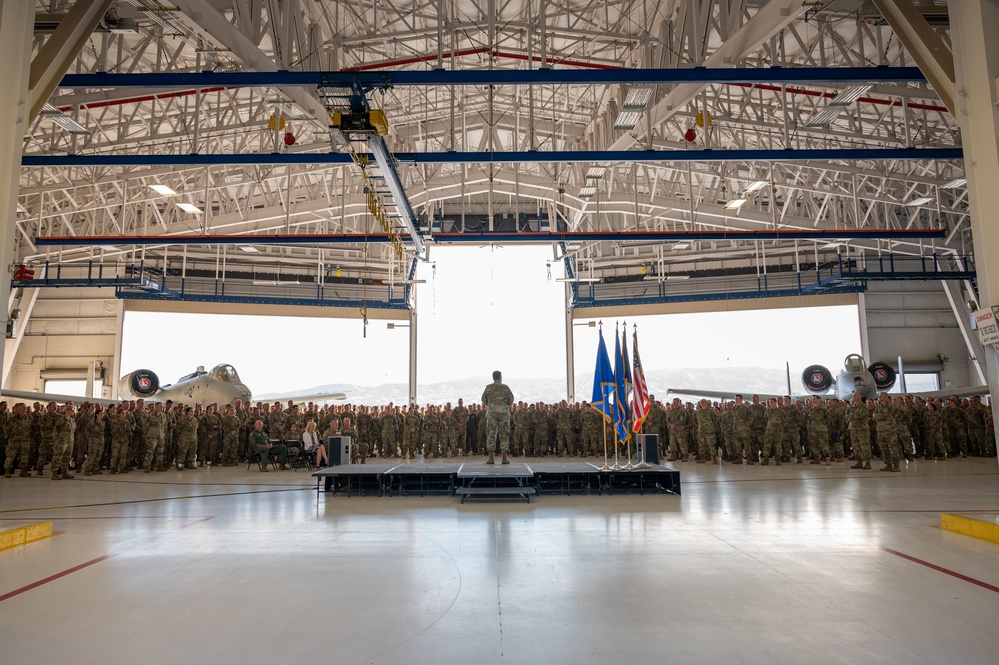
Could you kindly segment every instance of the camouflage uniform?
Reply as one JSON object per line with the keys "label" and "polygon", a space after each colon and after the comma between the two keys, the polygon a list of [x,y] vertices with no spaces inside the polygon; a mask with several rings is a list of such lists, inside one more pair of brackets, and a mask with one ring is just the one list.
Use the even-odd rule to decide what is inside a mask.
{"label": "camouflage uniform", "polygon": [[898,436],[898,415],[895,406],[889,402],[879,402],[874,412],[873,416],[876,426],[876,432],[879,446],[885,466],[882,470],[887,471],[897,470],[901,455],[901,448]]}
{"label": "camouflage uniform", "polygon": [[144,471],[149,473],[154,467],[154,463],[159,468],[163,468],[164,461],[163,457],[164,447],[163,441],[166,430],[166,418],[164,413],[155,411],[144,415],[146,450],[143,462]]}
{"label": "camouflage uniform", "polygon": [[563,402],[557,409],[555,413],[556,432],[555,447],[555,454],[568,455],[573,452],[574,444],[572,439],[573,427],[573,416],[572,412],[567,405]]}
{"label": "camouflage uniform", "polygon": [[732,463],[741,465],[744,454],[748,464],[754,464],[753,451],[750,445],[751,427],[751,411],[749,403],[732,404],[732,411],[731,430],[734,455]]}
{"label": "camouflage uniform", "polygon": [[[682,406],[675,403],[666,413],[666,418],[669,434],[669,456],[668,461],[675,461],[679,459],[685,459],[689,452],[687,444],[687,412]],[[700,447],[700,434],[698,429],[698,444]]]}
{"label": "camouflage uniform", "polygon": [[852,403],[847,407],[845,417],[848,423],[852,447],[856,462],[853,468],[870,468],[870,461],[872,456],[870,422],[870,411],[866,404],[862,403]]}
{"label": "camouflage uniform", "polygon": [[26,476],[31,475],[28,463],[30,452],[30,431],[32,424],[32,416],[27,413],[19,415],[15,412],[9,416],[5,424],[4,431],[6,442],[6,459],[4,463],[5,477],[9,478],[15,462],[19,460],[20,476]]}
{"label": "camouflage uniform", "polygon": [[504,454],[509,452],[510,426],[510,414],[509,407],[514,403],[514,395],[508,386],[497,380],[485,387],[480,402],[487,408],[487,438],[486,442],[487,450],[490,454],[495,453],[497,436],[499,438],[500,450]]}
{"label": "camouflage uniform", "polygon": [[761,459],[761,464],[765,465],[769,465],[769,457],[774,456],[776,465],[781,465],[781,459],[784,453],[783,447],[784,439],[784,417],[780,408],[775,405],[765,410],[764,414],[766,418],[766,426],[763,437],[763,445]]}
{"label": "camouflage uniform", "polygon": [[403,442],[403,453],[405,457],[412,459],[418,452],[420,445],[420,438],[422,427],[422,420],[419,414],[415,409],[411,409],[406,415],[404,419]]}
{"label": "camouflage uniform", "polygon": [[943,410],[943,418],[945,425],[945,434],[949,447],[949,452],[951,456],[955,456],[959,452],[964,456],[968,456],[967,437],[967,422],[962,408],[950,402],[947,407]]}
{"label": "camouflage uniform", "polygon": [[124,413],[115,413],[111,418],[109,423],[111,436],[111,446],[110,469],[112,474],[120,472],[125,473],[128,469],[128,452],[132,432],[131,425]]}
{"label": "camouflage uniform", "polygon": [[394,413],[389,410],[379,418],[380,426],[380,440],[379,457],[385,458],[397,455],[398,437],[398,422]]}
{"label": "camouflage uniform", "polygon": [[219,416],[219,421],[222,437],[222,443],[221,460],[222,466],[236,466],[239,447],[239,440],[241,425],[239,417],[234,412],[228,411]]}
{"label": "camouflage uniform", "polygon": [[[177,450],[176,465],[178,470],[195,468],[195,458],[199,448],[199,443],[197,438],[199,429],[199,419],[195,418],[189,414],[185,414],[177,420],[175,428],[177,435]],[[211,416],[203,416],[204,420]]]}
{"label": "camouflage uniform", "polygon": [[941,412],[935,407],[931,409],[927,408],[923,414],[923,421],[926,434],[926,450],[925,455],[927,459],[934,457],[945,460],[947,457],[947,452],[944,440],[944,425]]}
{"label": "camouflage uniform", "polygon": [[984,456],[987,448],[986,443],[986,414],[987,408],[975,399],[966,411],[967,415],[970,449],[971,455]]}
{"label": "camouflage uniform", "polygon": [[601,432],[601,426],[603,419],[602,413],[591,407],[586,407],[582,413],[582,424],[581,428],[582,448],[582,453],[593,456],[599,452],[601,444],[600,438]]}
{"label": "camouflage uniform", "polygon": [[[545,456],[548,452],[550,440],[548,433],[549,415],[544,405],[537,405],[534,410],[532,419],[533,445],[533,456]],[[488,412],[486,418],[488,424]],[[610,441],[614,437],[609,437]]]}
{"label": "camouflage uniform", "polygon": [[60,418],[55,422],[53,430],[53,444],[52,467],[53,478],[57,474],[61,474],[62,478],[73,478],[69,473],[69,464],[73,451],[76,422],[73,417],[60,413]]}
{"label": "camouflage uniform", "polygon": [[531,453],[530,436],[531,430],[530,426],[532,417],[531,411],[521,405],[512,413],[513,450],[513,454],[527,456]]}
{"label": "camouflage uniform", "polygon": [[36,466],[37,475],[41,476],[45,465],[49,463],[53,458],[54,427],[57,420],[62,418],[62,414],[57,410],[51,412],[47,411],[42,414],[40,422],[40,430],[41,442],[39,450],[39,454]]}
{"label": "camouflage uniform", "polygon": [[104,438],[106,425],[104,415],[102,410],[100,417],[96,416],[88,421],[85,433],[85,439],[87,443],[87,451],[86,460],[83,467],[84,476],[101,474],[100,463],[104,448],[105,443]]}
{"label": "camouflage uniform", "polygon": [[462,405],[458,405],[452,411],[453,422],[452,437],[452,448],[457,456],[462,451],[466,457],[469,452],[466,445],[467,431],[467,426],[469,415],[467,408]]}
{"label": "camouflage uniform", "polygon": [[718,417],[705,399],[695,412],[695,419],[697,432],[698,450],[698,464],[706,463],[708,460],[715,461],[716,446],[717,442],[716,434]]}
{"label": "camouflage uniform", "polygon": [[802,460],[802,451],[800,443],[801,417],[799,410],[795,407],[793,403],[781,405],[780,410],[783,418],[784,440],[783,451],[786,459],[796,458],[800,464]]}
{"label": "camouflage uniform", "polygon": [[809,451],[812,458],[812,464],[817,464],[830,457],[829,411],[825,404],[822,400],[815,400],[809,408],[806,415]]}

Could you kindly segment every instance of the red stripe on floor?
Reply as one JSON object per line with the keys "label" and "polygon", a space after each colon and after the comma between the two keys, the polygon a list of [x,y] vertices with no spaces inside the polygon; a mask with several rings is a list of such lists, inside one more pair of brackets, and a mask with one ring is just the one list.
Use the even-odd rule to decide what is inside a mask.
{"label": "red stripe on floor", "polygon": [[[123,549],[119,551],[110,553],[75,566],[15,590],[9,592],[0,596],[0,602],[1,602],[73,573],[98,563],[120,555],[143,545],[148,544],[157,540],[166,534],[161,534],[146,539],[129,547]],[[191,526],[213,519],[213,517],[204,517],[183,525],[178,529],[184,529]]]}
{"label": "red stripe on floor", "polygon": [[879,548],[886,552],[905,559],[919,564],[969,583],[976,585],[994,592],[999,593],[999,587],[987,583],[946,568],[931,563],[892,549],[884,547]]}

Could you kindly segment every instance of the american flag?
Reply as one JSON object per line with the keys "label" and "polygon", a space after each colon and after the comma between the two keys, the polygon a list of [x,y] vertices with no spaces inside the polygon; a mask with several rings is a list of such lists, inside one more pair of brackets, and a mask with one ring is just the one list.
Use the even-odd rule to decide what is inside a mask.
{"label": "american flag", "polygon": [[648,390],[639,354],[636,329],[633,338],[633,351],[632,412],[632,428],[635,433],[639,433],[650,409]]}

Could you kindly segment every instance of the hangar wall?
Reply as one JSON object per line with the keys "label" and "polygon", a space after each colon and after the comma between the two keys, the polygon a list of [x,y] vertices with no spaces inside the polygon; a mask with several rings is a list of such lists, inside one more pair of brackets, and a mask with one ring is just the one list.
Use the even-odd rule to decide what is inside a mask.
{"label": "hangar wall", "polygon": [[[940,376],[940,389],[978,385],[977,374],[973,371],[971,357],[943,287],[939,281],[894,281],[884,282],[870,281],[865,298],[869,345],[869,362],[881,361],[895,366],[900,354],[907,369],[938,367],[942,369]],[[937,354],[947,359],[941,364]]]}

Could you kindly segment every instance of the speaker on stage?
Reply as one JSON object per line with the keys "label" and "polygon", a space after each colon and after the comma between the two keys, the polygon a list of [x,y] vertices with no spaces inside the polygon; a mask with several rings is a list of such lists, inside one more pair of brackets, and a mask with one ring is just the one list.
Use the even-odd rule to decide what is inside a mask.
{"label": "speaker on stage", "polygon": [[327,443],[327,449],[329,460],[331,466],[347,465],[350,464],[352,439],[348,436],[329,436]]}
{"label": "speaker on stage", "polygon": [[659,436],[658,434],[637,435],[637,457],[639,462],[643,461],[655,465],[659,465],[659,456],[658,452]]}

